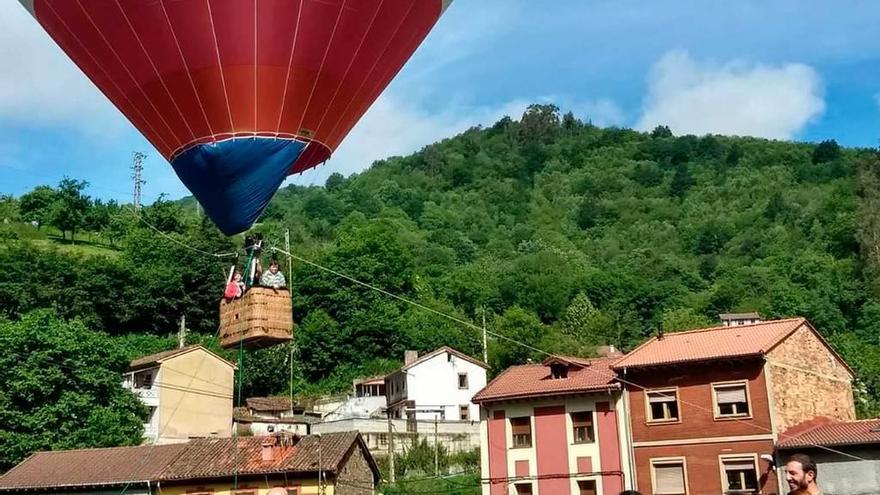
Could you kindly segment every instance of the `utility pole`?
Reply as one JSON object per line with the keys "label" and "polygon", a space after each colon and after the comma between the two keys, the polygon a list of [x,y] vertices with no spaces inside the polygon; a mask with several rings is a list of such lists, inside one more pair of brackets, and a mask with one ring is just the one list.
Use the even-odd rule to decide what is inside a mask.
{"label": "utility pole", "polygon": [[391,409],[386,409],[388,425],[388,445],[389,467],[389,482],[394,485],[395,482],[394,442],[392,418]]}
{"label": "utility pole", "polygon": [[178,340],[179,348],[183,348],[186,344],[186,325],[185,314],[181,314],[178,336]]}
{"label": "utility pole", "polygon": [[439,414],[435,412],[434,419],[434,457],[435,477],[439,477],[439,454],[438,431],[438,416]]}
{"label": "utility pole", "polygon": [[483,307],[481,312],[482,318],[482,333],[483,355],[483,362],[488,364],[487,335],[485,313],[485,307]]}
{"label": "utility pole", "polygon": [[143,163],[147,156],[145,153],[135,151],[132,155],[132,178],[134,183],[133,202],[135,210],[139,210],[141,206],[141,187],[146,181],[142,179]]}

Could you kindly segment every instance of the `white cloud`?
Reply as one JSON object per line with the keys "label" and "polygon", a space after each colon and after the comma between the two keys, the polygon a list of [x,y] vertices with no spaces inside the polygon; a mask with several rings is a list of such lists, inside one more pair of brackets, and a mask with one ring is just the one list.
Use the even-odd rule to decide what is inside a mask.
{"label": "white cloud", "polygon": [[50,126],[67,127],[92,134],[116,133],[131,127],[123,125],[125,119],[100,92],[67,57],[30,15],[17,1],[5,1],[0,19],[0,77],[0,121],[9,124],[35,128]]}
{"label": "white cloud", "polygon": [[722,65],[696,62],[684,51],[674,51],[666,54],[653,66],[649,80],[649,89],[644,106],[644,112],[637,124],[637,129],[648,130],[658,125],[668,125],[675,133],[745,135],[779,139],[790,139],[807,124],[821,115],[826,110],[819,74],[809,66],[791,63],[777,66],[772,66],[734,61]]}

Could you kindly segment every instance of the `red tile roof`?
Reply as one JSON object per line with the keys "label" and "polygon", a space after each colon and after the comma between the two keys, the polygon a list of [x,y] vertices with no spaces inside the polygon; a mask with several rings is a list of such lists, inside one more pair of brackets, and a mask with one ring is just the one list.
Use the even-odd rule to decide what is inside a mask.
{"label": "red tile roof", "polygon": [[[283,412],[291,410],[291,402],[290,397],[272,396],[270,397],[251,397],[246,399],[247,407],[258,412]],[[294,407],[298,409],[303,409],[302,405],[298,407],[294,404]]]}
{"label": "red tile roof", "polygon": [[417,359],[409,364],[405,365],[401,368],[401,372],[407,370],[427,360],[445,352],[476,365],[487,369],[489,368],[487,364],[450,347],[446,346],[443,346],[417,358]]}
{"label": "red tile roof", "polygon": [[292,438],[292,445],[279,448],[277,457],[271,461],[262,461],[262,443],[268,437],[250,437],[215,439],[196,439],[184,444],[45,452],[36,453],[0,477],[0,492],[26,489],[106,486],[153,481],[180,482],[194,480],[228,478],[236,475],[275,474],[295,475],[318,472],[319,457],[322,470],[332,474],[340,470],[352,449],[360,448],[368,460],[374,479],[378,481],[379,471],[359,433],[354,431]]}
{"label": "red tile roof", "polygon": [[187,447],[175,461],[169,464],[160,477],[163,481],[215,478],[234,476],[236,472],[241,475],[281,473],[308,473],[318,471],[318,450],[320,449],[321,470],[333,473],[339,469],[346,455],[360,441],[358,432],[325,433],[320,438],[314,435],[298,438],[293,446],[280,448],[280,452],[274,461],[262,461],[261,452],[261,444],[268,437],[249,437],[214,439],[201,439],[190,442]]}
{"label": "red tile roof", "polygon": [[796,425],[780,435],[777,447],[782,449],[803,448],[817,445],[830,447],[839,446],[873,444],[880,444],[880,418],[856,421],[838,422],[825,418],[816,418],[814,420]]}
{"label": "red tile roof", "polygon": [[749,325],[726,327],[722,326],[675,333],[666,333],[662,339],[654,337],[632,351],[615,363],[614,369],[646,367],[679,363],[754,356],[762,356],[804,324],[810,325],[802,318],[789,319],[770,321]]}
{"label": "red tile roof", "polygon": [[621,388],[610,366],[619,358],[611,358],[589,359],[565,357],[563,360],[577,364],[570,369],[567,378],[553,379],[550,375],[549,361],[559,362],[559,359],[549,359],[546,364],[533,364],[513,366],[504,371],[473,397],[473,403],[483,403],[524,398],[585,393]]}
{"label": "red tile roof", "polygon": [[181,444],[127,447],[59,451],[37,452],[10,470],[0,478],[0,491],[47,488],[67,488],[91,486],[121,486],[129,483],[140,484],[157,479],[168,464],[180,454],[187,445]]}
{"label": "red tile roof", "polygon": [[212,355],[235,368],[235,364],[227,360],[198,344],[178,348],[164,351],[154,354],[138,358],[132,361],[129,366],[129,371],[134,371],[155,366],[168,359],[190,352],[200,349]]}

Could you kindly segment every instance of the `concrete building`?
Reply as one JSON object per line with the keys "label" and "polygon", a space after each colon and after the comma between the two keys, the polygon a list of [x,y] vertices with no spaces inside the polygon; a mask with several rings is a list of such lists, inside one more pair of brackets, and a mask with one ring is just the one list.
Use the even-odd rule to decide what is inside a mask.
{"label": "concrete building", "polygon": [[385,386],[388,410],[394,418],[406,418],[412,420],[456,420],[465,421],[476,420],[480,417],[479,407],[471,402],[472,396],[486,385],[486,364],[454,349],[444,346],[422,356],[412,351],[407,351],[402,368],[388,375],[385,379]]}
{"label": "concrete building", "polygon": [[[790,428],[781,436],[777,446],[777,464],[782,466],[793,453],[804,453],[810,456],[817,465],[819,485],[824,495],[872,495],[880,493],[880,419],[875,419],[856,421],[835,421],[828,418],[819,417],[811,421],[805,422]],[[784,493],[789,489],[780,482],[779,493]]]}
{"label": "concrete building", "polygon": [[498,376],[474,397],[474,402],[482,406],[481,435],[481,477],[490,481],[481,490],[484,495],[532,494],[559,495],[615,495],[623,489],[631,487],[631,468],[628,457],[627,424],[621,387],[610,367],[617,358],[587,359],[568,357],[553,357],[541,363],[510,367]]}
{"label": "concrete building", "polygon": [[235,365],[199,345],[193,345],[146,356],[132,361],[127,372],[123,376],[123,387],[135,393],[149,410],[149,418],[144,427],[145,443],[172,443],[198,437],[230,437],[232,432],[232,408]]}
{"label": "concrete building", "polygon": [[253,397],[246,399],[246,406],[237,408],[233,411],[233,419],[238,432],[242,434],[249,434],[259,436],[264,436],[283,432],[301,435],[312,434],[311,426],[321,421],[320,414],[311,411],[307,411],[305,406],[291,403],[290,397]]}
{"label": "concrete building", "polygon": [[265,495],[273,488],[282,487],[291,495],[368,495],[374,493],[379,479],[379,470],[357,431],[344,433],[302,437],[291,435],[214,439],[198,439],[182,444],[43,452],[33,454],[0,478],[0,494],[93,494],[108,495],[121,493],[140,495]]}
{"label": "concrete building", "polygon": [[818,416],[826,416],[842,422],[855,419],[852,389],[853,372],[803,317],[746,325],[733,325],[660,335],[646,342],[615,363],[613,367],[624,385],[631,433],[637,488],[645,494],[675,493],[690,494],[744,492],[776,493],[779,486],[777,474],[761,456],[773,454],[779,436],[794,425]]}
{"label": "concrete building", "polygon": [[[480,448],[479,435],[480,429],[478,421],[443,421],[392,419],[391,424],[394,440],[394,452],[400,454],[404,453],[415,443],[424,440],[433,446],[435,441],[446,448],[449,454],[469,452]],[[312,425],[312,433],[327,433],[351,431],[359,431],[374,457],[387,457],[390,448],[387,418],[343,418],[345,419],[328,420]]]}

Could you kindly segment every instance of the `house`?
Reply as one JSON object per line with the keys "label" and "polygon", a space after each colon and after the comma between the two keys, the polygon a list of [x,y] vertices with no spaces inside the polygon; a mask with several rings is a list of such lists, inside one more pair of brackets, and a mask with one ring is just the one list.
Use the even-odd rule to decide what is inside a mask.
{"label": "house", "polygon": [[771,458],[780,435],[793,426],[817,416],[825,416],[838,421],[855,420],[851,370],[805,318],[794,318],[743,325],[736,324],[655,336],[612,365],[625,389],[637,489],[646,494],[672,493],[691,494],[741,492],[773,494],[778,488],[778,476],[762,458]]}
{"label": "house", "polygon": [[757,324],[763,321],[759,314],[754,312],[748,313],[724,313],[719,315],[723,326],[737,326]]}
{"label": "house", "polygon": [[[820,417],[789,428],[781,437],[777,445],[777,464],[783,465],[793,453],[807,453],[817,465],[819,483],[823,493],[839,495],[855,495],[880,493],[880,418],[856,421],[835,421],[828,418]],[[784,493],[788,488],[780,485],[780,492]]]}
{"label": "house", "polygon": [[269,490],[276,487],[286,488],[290,495],[364,495],[373,493],[380,477],[377,466],[357,432],[316,436],[277,435],[270,437],[214,438],[198,439],[179,444],[77,450],[35,453],[0,478],[0,493],[38,495],[76,492],[106,494],[125,492],[131,495],[176,495],[199,494],[224,495],[266,495]]}
{"label": "house", "polygon": [[135,393],[149,410],[148,420],[144,426],[145,443],[163,443],[178,442],[197,437],[230,437],[232,432],[232,408],[235,365],[199,345],[192,345],[139,358],[131,362],[127,371],[123,376],[123,387]]}
{"label": "house", "polygon": [[444,346],[422,356],[413,351],[406,351],[403,367],[387,376],[385,382],[388,412],[395,418],[405,418],[413,420],[457,420],[464,421],[477,420],[479,416],[479,406],[470,402],[474,394],[486,385],[486,364],[452,348]]}
{"label": "house", "polygon": [[323,417],[321,422],[312,426],[312,431],[324,433],[358,430],[363,436],[365,441],[375,456],[387,456],[392,444],[388,434],[394,435],[393,447],[396,453],[404,452],[415,442],[423,440],[440,443],[451,453],[467,452],[479,448],[479,407],[471,402],[474,393],[485,385],[487,365],[450,347],[442,347],[420,357],[415,351],[406,351],[403,367],[384,377],[371,377],[353,381],[352,395]]}
{"label": "house", "polygon": [[611,366],[619,357],[588,359],[569,357],[552,357],[540,364],[514,366],[505,370],[474,396],[473,401],[481,406],[481,477],[490,481],[483,485],[483,495],[531,494],[614,495],[631,485],[626,422],[623,395]]}

